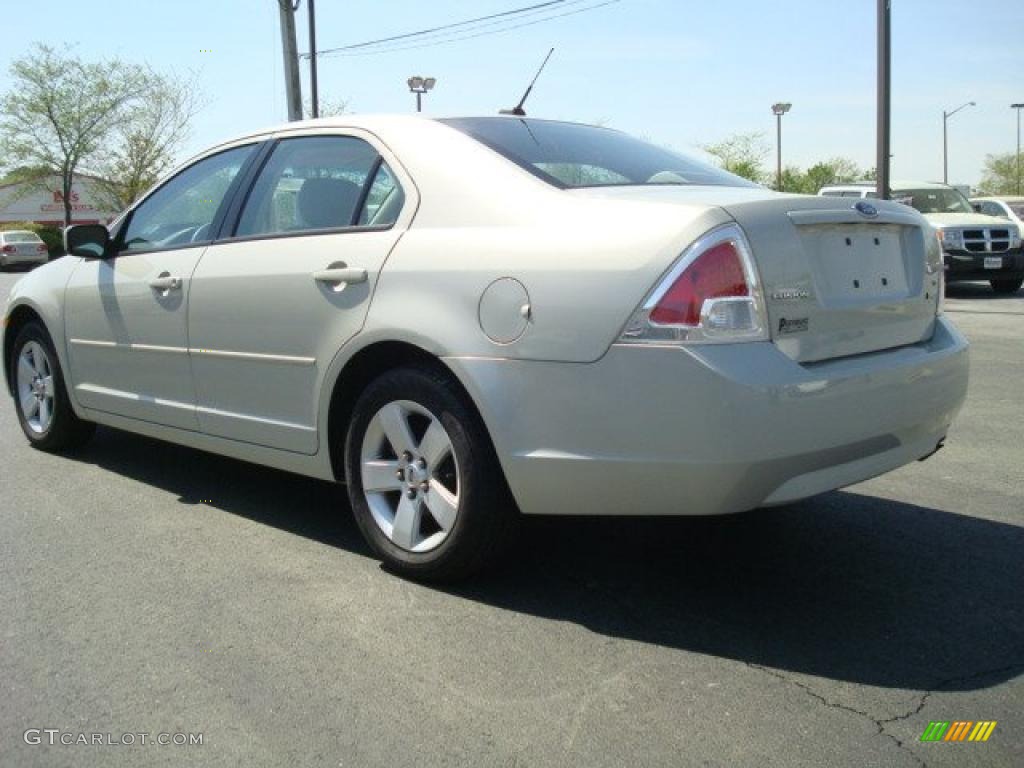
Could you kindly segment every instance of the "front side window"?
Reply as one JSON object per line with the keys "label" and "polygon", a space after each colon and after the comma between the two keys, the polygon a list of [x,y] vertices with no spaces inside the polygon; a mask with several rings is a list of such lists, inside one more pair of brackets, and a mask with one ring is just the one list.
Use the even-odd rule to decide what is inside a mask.
{"label": "front side window", "polygon": [[[343,228],[367,224],[386,200],[387,182],[378,183],[379,156],[372,146],[359,138],[338,136],[309,136],[282,140],[278,143],[254,185],[243,209],[235,235],[239,237]],[[370,198],[377,187],[376,200],[363,202],[367,184],[370,188],[365,197]]]}
{"label": "front side window", "polygon": [[559,188],[632,185],[705,185],[751,187],[758,185],[725,171],[610,129],[571,123],[502,117],[444,119],[440,121],[489,147],[531,173]]}
{"label": "front side window", "polygon": [[124,234],[122,251],[133,251],[175,247],[196,243],[208,242],[212,237],[211,226],[218,210],[238,172],[254,150],[256,145],[247,145],[225,151],[201,160],[176,175],[143,201],[132,213]]}

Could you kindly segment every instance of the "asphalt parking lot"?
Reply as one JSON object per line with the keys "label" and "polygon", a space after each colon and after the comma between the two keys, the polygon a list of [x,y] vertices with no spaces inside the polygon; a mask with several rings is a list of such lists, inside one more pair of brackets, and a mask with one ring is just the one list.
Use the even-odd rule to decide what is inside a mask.
{"label": "asphalt parking lot", "polygon": [[[6,394],[0,405],[0,762],[5,766],[275,765],[330,766],[1024,766],[1024,293],[997,299],[984,284],[953,287],[946,309],[973,342],[970,396],[943,452],[882,478],[788,507],[711,520],[531,520],[524,526],[518,556],[497,572],[458,588],[430,588],[394,578],[369,557],[338,487],[105,429],[77,456],[50,456],[28,448]],[[26,745],[26,729],[58,729],[63,733],[202,733],[203,745]],[[919,738],[931,720],[997,720],[987,743],[920,743]],[[1,274],[0,298],[19,276]]]}

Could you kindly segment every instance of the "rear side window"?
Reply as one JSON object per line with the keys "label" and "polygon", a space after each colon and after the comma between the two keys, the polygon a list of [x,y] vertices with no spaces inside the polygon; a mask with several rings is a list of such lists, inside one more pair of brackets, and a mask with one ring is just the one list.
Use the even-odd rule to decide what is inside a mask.
{"label": "rear side window", "polygon": [[278,143],[258,177],[244,206],[235,235],[241,237],[376,225],[375,219],[397,188],[397,184],[373,147],[361,139],[341,136],[312,136],[284,139]]}

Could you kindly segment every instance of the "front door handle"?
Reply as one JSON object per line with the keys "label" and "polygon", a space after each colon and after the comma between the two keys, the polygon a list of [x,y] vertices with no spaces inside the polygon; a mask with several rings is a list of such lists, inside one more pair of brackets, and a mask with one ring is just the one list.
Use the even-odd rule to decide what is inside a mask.
{"label": "front door handle", "polygon": [[182,286],[182,281],[180,277],[172,276],[168,273],[164,272],[154,279],[149,282],[150,287],[156,290],[167,292],[167,291],[180,290]]}
{"label": "front door handle", "polygon": [[332,264],[326,269],[313,272],[314,281],[340,286],[347,284],[354,284],[366,282],[368,278],[367,269],[347,266],[344,262],[337,262]]}

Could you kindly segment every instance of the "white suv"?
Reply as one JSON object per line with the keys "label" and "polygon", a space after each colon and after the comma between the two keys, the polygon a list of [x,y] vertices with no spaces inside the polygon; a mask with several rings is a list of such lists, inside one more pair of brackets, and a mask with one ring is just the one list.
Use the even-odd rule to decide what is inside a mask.
{"label": "white suv", "polygon": [[[959,190],[946,185],[924,182],[892,182],[892,200],[909,205],[920,211],[938,232],[943,247],[946,282],[987,280],[997,294],[1013,294],[1024,284],[1024,253],[1021,241],[1021,228],[1006,219],[978,213]],[[877,197],[874,182],[824,186],[818,194],[822,196],[861,198]]]}

